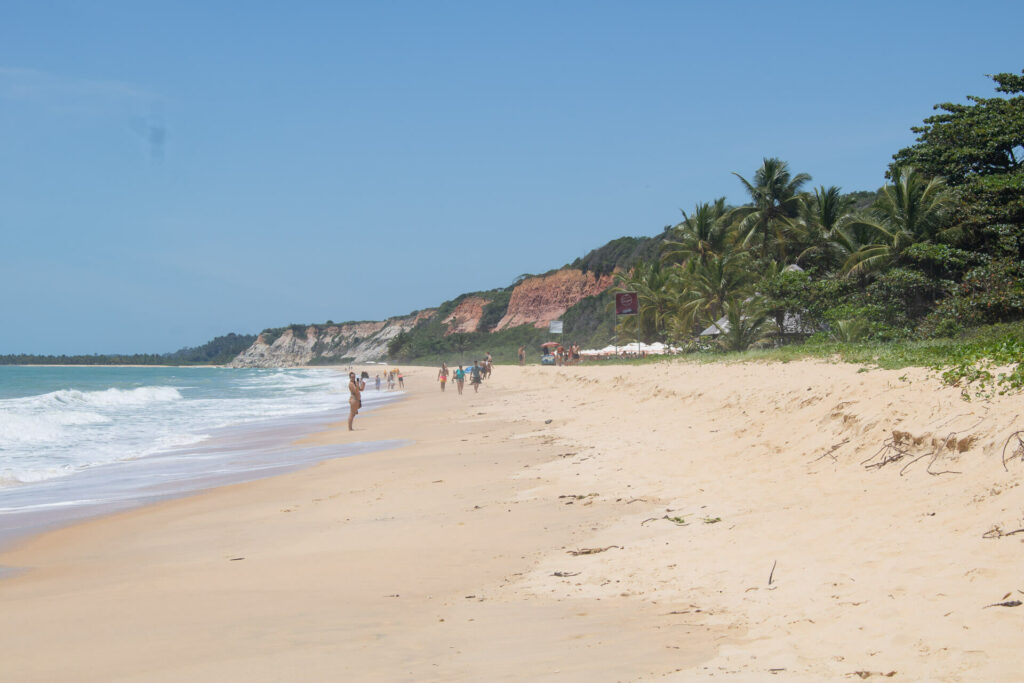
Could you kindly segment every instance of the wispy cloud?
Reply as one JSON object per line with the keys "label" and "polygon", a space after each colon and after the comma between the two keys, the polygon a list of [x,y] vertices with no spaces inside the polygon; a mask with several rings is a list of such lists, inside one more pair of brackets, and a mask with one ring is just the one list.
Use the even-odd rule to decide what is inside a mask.
{"label": "wispy cloud", "polygon": [[114,80],[101,80],[74,78],[28,68],[0,66],[0,99],[55,108],[101,109],[147,106],[152,106],[162,99],[159,95],[132,84]]}
{"label": "wispy cloud", "polygon": [[75,78],[28,68],[0,66],[0,101],[61,116],[110,118],[116,120],[127,120],[128,129],[144,142],[151,158],[156,161],[162,159],[167,132],[159,113],[164,97],[130,83],[119,81]]}

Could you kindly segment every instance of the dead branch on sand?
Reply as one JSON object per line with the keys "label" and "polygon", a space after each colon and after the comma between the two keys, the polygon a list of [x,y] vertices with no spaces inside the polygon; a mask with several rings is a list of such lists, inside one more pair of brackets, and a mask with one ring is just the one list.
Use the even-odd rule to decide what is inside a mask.
{"label": "dead branch on sand", "polygon": [[983,609],[996,606],[1009,607],[1017,607],[1023,604],[1020,600],[1010,600],[1001,602],[993,603],[982,608]]}
{"label": "dead branch on sand", "polygon": [[811,462],[816,462],[826,457],[831,456],[834,462],[838,459],[833,454],[836,450],[850,441],[849,437],[840,442],[831,446],[831,448],[826,452],[812,461]]}
{"label": "dead branch on sand", "polygon": [[1024,533],[1024,528],[1017,529],[1009,532],[1004,532],[997,524],[993,528],[983,534],[982,538],[988,539],[995,538],[1000,538],[1013,535],[1020,533]]}
{"label": "dead branch on sand", "polygon": [[963,472],[947,470],[936,472],[932,471],[932,466],[938,459],[946,448],[951,445],[955,446],[957,442],[957,432],[952,432],[943,440],[938,443],[932,452],[916,457],[902,467],[899,473],[902,477],[908,468],[920,460],[931,455],[931,459],[926,467],[927,473],[934,476],[945,474],[959,474]]}
{"label": "dead branch on sand", "polygon": [[[1024,439],[1021,434],[1024,434],[1024,430],[1020,430],[1013,433],[1009,436],[1004,444],[1002,451],[1002,463],[1004,470],[1008,471],[1007,462],[1016,458],[1024,460]],[[1015,439],[1017,444],[1011,454],[1007,458],[1007,449]]]}
{"label": "dead branch on sand", "polygon": [[889,464],[899,461],[911,453],[904,446],[902,442],[894,436],[885,440],[881,448],[874,454],[860,463],[866,469],[879,469]]}
{"label": "dead branch on sand", "polygon": [[583,548],[576,550],[569,550],[567,553],[574,556],[587,555],[601,553],[613,548],[623,549],[621,546],[615,545],[597,548]]}
{"label": "dead branch on sand", "polygon": [[640,525],[643,526],[652,521],[667,520],[678,526],[686,526],[690,524],[682,517],[671,517],[668,515],[662,515],[664,516],[648,518],[642,521]]}
{"label": "dead branch on sand", "polygon": [[885,466],[905,459],[910,458],[899,470],[899,475],[904,476],[907,470],[913,465],[923,459],[930,458],[926,467],[927,473],[934,476],[946,474],[959,474],[963,472],[951,470],[933,471],[932,467],[947,449],[956,450],[958,432],[951,432],[943,439],[937,442],[934,448],[930,451],[916,455],[912,453],[904,436],[895,434],[884,441],[882,447],[873,455],[860,463],[866,469],[879,469]]}

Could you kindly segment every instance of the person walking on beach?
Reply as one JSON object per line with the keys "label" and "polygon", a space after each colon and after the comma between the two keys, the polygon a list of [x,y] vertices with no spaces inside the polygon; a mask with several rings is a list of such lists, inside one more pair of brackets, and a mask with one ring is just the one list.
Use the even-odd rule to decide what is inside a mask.
{"label": "person walking on beach", "polygon": [[474,393],[478,393],[479,387],[482,381],[482,369],[478,360],[474,360],[474,364],[471,370],[471,378],[470,382],[474,389]]}
{"label": "person walking on beach", "polygon": [[458,368],[454,373],[458,394],[462,396],[464,387],[465,377],[465,372],[461,364],[460,364]]}
{"label": "person walking on beach", "polygon": [[353,431],[353,421],[361,406],[361,390],[366,386],[358,381],[354,372],[350,372],[349,375],[350,380],[349,385],[350,396],[349,400],[350,410],[350,414],[348,420],[348,427],[349,431]]}
{"label": "person walking on beach", "polygon": [[442,362],[441,368],[438,375],[438,379],[440,383],[440,387],[442,392],[446,391],[445,390],[449,372],[446,363]]}
{"label": "person walking on beach", "polygon": [[520,346],[518,350],[518,358],[520,366],[523,366],[525,363],[525,359],[526,355],[525,346]]}
{"label": "person walking on beach", "polygon": [[401,371],[397,370],[398,383],[399,387],[404,389],[404,377]]}
{"label": "person walking on beach", "polygon": [[375,379],[375,383],[376,391],[380,391],[381,387],[381,378],[379,373],[377,373]]}

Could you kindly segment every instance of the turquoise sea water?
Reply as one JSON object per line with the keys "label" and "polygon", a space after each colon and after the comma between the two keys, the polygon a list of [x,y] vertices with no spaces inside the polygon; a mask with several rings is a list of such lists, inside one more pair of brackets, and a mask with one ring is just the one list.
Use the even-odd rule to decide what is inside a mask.
{"label": "turquoise sea water", "polygon": [[[344,447],[297,448],[289,445],[298,437],[347,416],[347,375],[328,369],[268,369],[121,367],[38,367],[0,366],[0,538],[39,527],[214,485],[256,478],[327,458],[391,446],[394,442],[377,442]],[[369,390],[363,397],[367,410],[399,394]]]}

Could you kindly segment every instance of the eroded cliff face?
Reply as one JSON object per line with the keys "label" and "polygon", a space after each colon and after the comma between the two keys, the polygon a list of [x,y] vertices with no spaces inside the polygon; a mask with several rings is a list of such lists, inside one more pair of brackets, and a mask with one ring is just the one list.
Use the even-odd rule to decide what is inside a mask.
{"label": "eroded cliff face", "polygon": [[[314,325],[301,329],[285,329],[277,336],[265,333],[260,335],[254,344],[230,363],[235,367],[291,367],[308,365],[313,362],[360,363],[386,360],[388,342],[402,332],[410,330],[421,320],[435,316],[436,308],[386,320],[332,325]],[[613,285],[613,275],[598,276],[575,269],[566,268],[547,275],[528,278],[519,283],[512,291],[506,313],[493,331],[525,325],[545,328],[550,321],[558,319],[570,308],[586,297],[599,294]],[[461,332],[473,333],[478,330],[484,307],[492,301],[489,297],[473,295],[465,297],[444,320],[446,335]]]}
{"label": "eroded cliff face", "polygon": [[527,278],[513,289],[506,314],[495,328],[495,331],[527,324],[531,324],[538,328],[546,327],[550,321],[558,319],[571,307],[585,297],[597,295],[613,285],[613,275],[598,276],[575,269],[563,269],[545,276]]}
{"label": "eroded cliff face", "polygon": [[338,362],[362,362],[383,360],[387,353],[387,343],[401,332],[411,329],[420,320],[432,316],[435,311],[431,309],[408,316],[393,318],[383,321],[373,321],[324,326],[310,326],[298,334],[291,329],[287,329],[274,339],[265,333],[261,334],[250,348],[240,354],[230,365],[234,367],[291,367],[307,365],[315,359],[334,360]]}
{"label": "eroded cliff face", "polygon": [[471,333],[476,332],[483,314],[483,309],[491,300],[481,297],[471,296],[461,301],[451,314],[441,322],[448,324],[448,329],[445,333],[445,336],[456,333]]}

